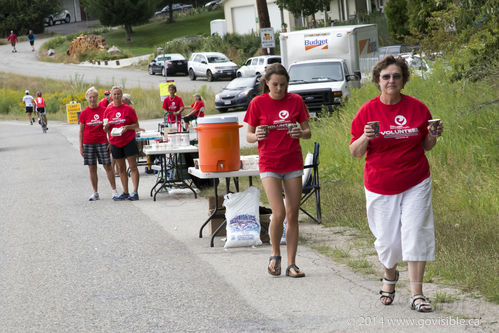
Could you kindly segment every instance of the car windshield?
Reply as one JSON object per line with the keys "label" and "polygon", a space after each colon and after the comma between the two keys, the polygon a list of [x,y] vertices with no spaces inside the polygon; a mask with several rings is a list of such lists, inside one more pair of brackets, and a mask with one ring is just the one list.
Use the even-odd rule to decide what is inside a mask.
{"label": "car windshield", "polygon": [[343,81],[342,63],[338,62],[326,62],[322,63],[311,63],[296,65],[292,66],[289,71],[290,80],[290,84],[324,82],[339,81]]}
{"label": "car windshield", "polygon": [[269,66],[271,64],[277,63],[281,63],[281,58],[277,58],[278,57],[274,58],[269,58],[267,62],[268,62]]}
{"label": "car windshield", "polygon": [[254,87],[255,79],[250,77],[248,78],[238,78],[233,80],[227,85],[225,89],[230,90],[234,90],[244,88],[250,88]]}
{"label": "car windshield", "polygon": [[222,55],[212,55],[207,57],[209,63],[222,63],[229,62],[229,59],[226,57]]}

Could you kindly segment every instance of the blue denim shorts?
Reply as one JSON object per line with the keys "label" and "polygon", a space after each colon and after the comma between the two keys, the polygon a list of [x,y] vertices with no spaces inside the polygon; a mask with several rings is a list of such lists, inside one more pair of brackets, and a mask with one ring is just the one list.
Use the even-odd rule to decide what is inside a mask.
{"label": "blue denim shorts", "polygon": [[301,177],[303,174],[303,169],[299,169],[301,170],[297,170],[284,173],[270,172],[264,172],[260,173],[260,177],[261,179],[269,177],[276,178],[283,180],[286,180],[294,178]]}

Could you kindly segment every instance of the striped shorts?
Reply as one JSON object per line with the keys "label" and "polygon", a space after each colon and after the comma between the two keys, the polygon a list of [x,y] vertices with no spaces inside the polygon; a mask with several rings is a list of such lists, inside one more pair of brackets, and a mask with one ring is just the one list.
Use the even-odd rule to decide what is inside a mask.
{"label": "striped shorts", "polygon": [[111,164],[110,155],[108,149],[108,143],[104,143],[100,144],[83,144],[84,152],[84,165],[96,165],[97,161],[101,164],[107,165]]}

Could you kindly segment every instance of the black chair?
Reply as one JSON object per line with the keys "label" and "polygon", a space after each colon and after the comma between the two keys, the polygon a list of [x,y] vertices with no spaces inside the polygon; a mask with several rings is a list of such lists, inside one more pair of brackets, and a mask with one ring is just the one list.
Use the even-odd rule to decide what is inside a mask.
{"label": "black chair", "polygon": [[[314,221],[319,224],[321,223],[321,212],[320,195],[319,172],[319,143],[315,141],[312,163],[304,166],[304,170],[311,169],[310,174],[307,179],[306,179],[302,189],[302,197],[300,203],[300,210],[308,216]],[[315,217],[304,209],[302,206],[311,196],[315,196],[316,210],[316,217]]]}

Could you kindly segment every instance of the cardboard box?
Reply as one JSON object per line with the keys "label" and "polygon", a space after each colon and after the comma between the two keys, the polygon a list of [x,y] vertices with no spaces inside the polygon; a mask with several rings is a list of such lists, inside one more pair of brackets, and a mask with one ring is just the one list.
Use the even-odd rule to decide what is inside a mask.
{"label": "cardboard box", "polygon": [[[210,213],[208,214],[211,214],[211,212],[215,207],[215,198],[214,196],[210,196],[208,197],[209,203],[209,207]],[[219,208],[223,207],[222,205],[224,200],[224,196],[223,195],[219,195],[218,198],[218,206]],[[225,215],[225,210],[224,213]]]}
{"label": "cardboard box", "polygon": [[[210,235],[212,235],[220,225],[224,222],[225,218],[225,207],[221,208],[219,208],[216,215],[208,222],[208,230]],[[226,227],[223,227],[216,236],[226,236]],[[211,197],[210,196],[211,200],[210,207],[212,203],[214,207],[214,197]],[[214,209],[215,208],[210,208],[212,209],[209,209],[209,215],[211,215]]]}
{"label": "cardboard box", "polygon": [[270,219],[271,214],[260,214],[260,227],[261,225],[260,238],[263,244],[264,243],[270,243],[270,239],[268,229],[269,231]]}

